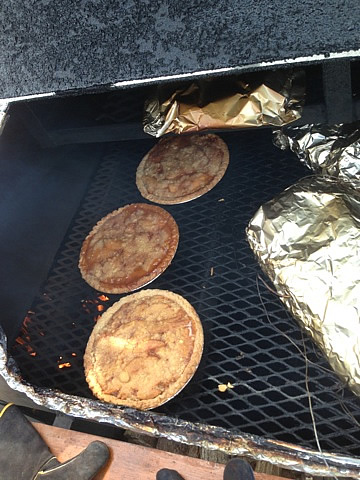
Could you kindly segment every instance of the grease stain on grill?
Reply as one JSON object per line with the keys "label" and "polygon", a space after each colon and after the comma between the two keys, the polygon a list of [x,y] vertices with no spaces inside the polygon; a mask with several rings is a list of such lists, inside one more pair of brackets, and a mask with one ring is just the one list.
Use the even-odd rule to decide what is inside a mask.
{"label": "grease stain on grill", "polygon": [[[205,337],[204,355],[195,377],[180,394],[156,411],[173,419],[173,429],[180,421],[199,422],[207,426],[222,427],[235,434],[240,431],[316,449],[305,383],[305,363],[299,352],[303,347],[301,331],[275,295],[257,279],[261,272],[245,239],[245,228],[251,216],[260,205],[309,172],[287,153],[271,147],[271,134],[267,131],[222,133],[230,151],[230,165],[222,181],[211,191],[193,202],[166,207],[179,225],[180,243],[173,261],[167,270],[151,284],[151,288],[167,289],[184,296],[195,308],[203,322]],[[124,142],[110,144],[71,223],[45,282],[31,307],[11,353],[18,365],[25,380],[36,386],[53,388],[80,397],[93,398],[84,378],[82,359],[88,338],[95,322],[104,311],[123,296],[106,295],[91,288],[82,280],[77,266],[82,242],[95,223],[108,213],[126,204],[143,201],[135,185],[135,173],[139,161],[154,143],[151,139],[134,142]],[[358,399],[348,390],[342,391],[336,376],[326,370],[328,366],[309,339],[305,339],[309,360],[309,383],[318,433],[322,449],[360,456],[358,426],[345,411],[358,412]],[[216,385],[229,383],[235,387],[221,394]],[[263,310],[258,293],[266,307],[267,315]],[[59,369],[59,365],[72,364]]]}

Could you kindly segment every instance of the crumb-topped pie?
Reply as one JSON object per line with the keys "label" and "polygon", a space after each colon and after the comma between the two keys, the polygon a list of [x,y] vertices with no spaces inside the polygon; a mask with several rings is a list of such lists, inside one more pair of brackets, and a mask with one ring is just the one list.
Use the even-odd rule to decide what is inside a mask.
{"label": "crumb-topped pie", "polygon": [[136,184],[143,197],[156,203],[163,204],[176,204],[186,202],[199,197],[209,191],[221,180],[228,166],[229,160],[229,152],[226,144],[220,137],[214,134],[193,134],[167,137],[160,140],[144,157],[137,168],[136,177]]}
{"label": "crumb-topped pie", "polygon": [[179,233],[177,225],[174,219],[167,211],[160,207],[143,203],[134,203],[121,208],[109,214],[98,222],[83,242],[80,254],[79,267],[83,279],[94,288],[105,293],[121,293],[133,291],[149,283],[161,274],[170,264],[175,254],[179,239]]}
{"label": "crumb-topped pie", "polygon": [[84,357],[84,364],[86,379],[91,390],[96,397],[107,402],[145,410],[160,406],[180,392],[193,376],[199,364],[203,349],[203,331],[201,322],[196,312],[189,302],[179,295],[165,290],[149,289],[126,296],[107,310],[97,322],[89,338]]}

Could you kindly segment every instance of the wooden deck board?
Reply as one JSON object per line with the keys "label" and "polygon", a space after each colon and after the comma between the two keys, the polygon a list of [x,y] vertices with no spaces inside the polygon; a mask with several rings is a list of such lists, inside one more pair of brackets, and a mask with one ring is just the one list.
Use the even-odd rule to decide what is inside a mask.
{"label": "wooden deck board", "polygon": [[[155,480],[157,471],[162,468],[176,469],[186,480],[223,480],[224,464],[214,462],[157,449],[97,436],[38,423],[34,423],[34,426],[55,456],[62,462],[66,461],[79,453],[93,440],[100,440],[107,444],[111,452],[111,457],[106,469],[97,475],[96,480],[119,480],[123,479],[130,480]],[[283,480],[283,477],[255,472],[255,480]]]}

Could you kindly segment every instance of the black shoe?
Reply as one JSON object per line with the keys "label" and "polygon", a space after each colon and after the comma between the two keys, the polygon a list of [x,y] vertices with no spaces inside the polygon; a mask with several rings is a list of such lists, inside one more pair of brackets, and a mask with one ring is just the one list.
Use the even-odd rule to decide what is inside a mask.
{"label": "black shoe", "polygon": [[250,464],[243,460],[236,458],[234,458],[227,463],[224,471],[223,480],[254,480],[254,474]]}
{"label": "black shoe", "polygon": [[33,426],[14,404],[9,404],[0,411],[0,480],[30,480],[34,479],[59,480],[69,479],[84,480],[92,480],[97,473],[107,462],[109,458],[109,448],[103,443],[98,441],[92,442],[79,455],[64,463],[59,463]]}
{"label": "black shoe", "polygon": [[164,469],[159,470],[156,475],[156,480],[184,480],[184,479],[177,471],[169,469],[164,468]]}

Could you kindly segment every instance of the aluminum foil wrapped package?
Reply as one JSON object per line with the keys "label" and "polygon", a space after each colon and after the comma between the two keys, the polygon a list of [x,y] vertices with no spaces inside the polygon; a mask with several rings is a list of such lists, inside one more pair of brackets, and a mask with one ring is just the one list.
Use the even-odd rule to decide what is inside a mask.
{"label": "aluminum foil wrapped package", "polygon": [[349,180],[356,188],[360,188],[360,121],[352,124],[335,125],[331,126],[325,125],[306,125],[299,127],[288,127],[274,132],[274,141],[275,145],[284,150],[290,148],[306,166],[315,172]]}
{"label": "aluminum foil wrapped package", "polygon": [[275,126],[285,125],[300,118],[304,92],[304,71],[285,71],[268,73],[264,76],[262,72],[241,77],[207,78],[176,88],[172,86],[160,86],[154,94],[145,102],[144,125],[144,131],[153,136],[158,137],[171,132],[178,134],[210,129],[229,129],[270,125]]}
{"label": "aluminum foil wrapped package", "polygon": [[270,201],[261,206],[247,227],[247,238],[254,253],[263,270],[273,282],[280,298],[295,318],[320,348],[335,372],[355,394],[360,395],[360,194],[348,182],[327,176],[315,175],[301,180]]}

